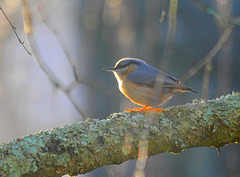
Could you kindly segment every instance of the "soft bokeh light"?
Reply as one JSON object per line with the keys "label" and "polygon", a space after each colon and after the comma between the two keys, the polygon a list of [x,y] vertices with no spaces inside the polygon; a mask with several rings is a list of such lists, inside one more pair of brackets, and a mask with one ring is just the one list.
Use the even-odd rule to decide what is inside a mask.
{"label": "soft bokeh light", "polygon": [[135,38],[135,32],[128,26],[121,26],[118,32],[118,40],[122,46],[126,47],[126,48],[130,47],[133,42],[134,42]]}
{"label": "soft bokeh light", "polygon": [[5,0],[6,5],[11,8],[15,8],[19,6],[20,2],[20,0]]}
{"label": "soft bokeh light", "polygon": [[216,2],[222,5],[224,5],[230,2],[228,1],[230,0],[215,0]]}
{"label": "soft bokeh light", "polygon": [[[126,57],[139,58],[160,69],[165,69],[164,65],[159,66],[163,58],[168,30],[169,13],[164,23],[159,23],[161,5],[160,1],[112,0],[93,1],[89,0],[48,0],[44,1],[27,0],[5,0],[0,3],[26,47],[30,49],[25,36],[31,34],[36,45],[34,49],[38,51],[42,59],[66,88],[74,79],[76,73],[80,78],[81,84],[76,86],[69,95],[83,111],[91,118],[106,119],[110,114],[139,106],[131,102],[120,93],[117,83],[113,75],[105,72],[102,68],[112,66],[121,58]],[[45,73],[36,63],[33,56],[28,55],[19,42],[1,11],[0,16],[0,142],[4,142],[54,127],[82,121],[82,118],[64,92],[55,87],[49,80]],[[98,169],[80,176],[85,177],[113,176],[124,177],[136,176],[140,177],[169,176],[209,176],[213,177],[226,176],[236,176],[240,173],[239,144],[229,145],[221,148],[222,158],[218,157],[215,148],[203,147],[186,150],[177,155],[168,153],[158,155],[148,158],[148,147],[147,134],[143,134],[142,140],[136,140],[130,129],[128,132],[122,132],[123,140],[120,153],[124,156],[130,156],[136,151],[134,142],[139,141],[138,160],[131,160],[119,165],[113,165]],[[176,37],[170,48],[172,56],[168,58],[169,62],[168,73],[179,79],[191,68],[209,53],[219,39],[228,24],[222,22],[200,9],[191,1],[178,1]],[[212,99],[224,94],[240,90],[240,71],[239,26],[236,26],[224,47],[213,59],[211,65],[207,65],[206,70],[202,69],[189,79],[186,85],[198,91],[199,94],[184,93],[177,95],[165,104],[161,108],[189,103],[196,99],[201,99],[201,95],[207,99]],[[240,15],[240,1],[226,0],[214,0],[212,1],[202,1],[226,19],[230,19]],[[206,92],[202,91],[205,71],[209,71],[208,76],[208,85],[203,85]],[[73,72],[68,60],[72,61],[77,73]],[[186,142],[194,141],[190,136],[186,135]],[[23,15],[20,11],[23,7]]]}
{"label": "soft bokeh light", "polygon": [[104,24],[108,26],[112,26],[116,25],[119,21],[120,20],[121,8],[122,10],[121,6],[118,6],[114,7],[116,6],[112,7],[106,6],[104,7],[103,16],[103,20]]}
{"label": "soft bokeh light", "polygon": [[93,13],[86,13],[85,15],[84,13],[83,19],[83,23],[84,27],[90,30],[93,30],[97,28],[98,24],[98,19],[97,14]]}
{"label": "soft bokeh light", "polygon": [[122,2],[122,0],[105,0],[106,4],[111,7],[113,7],[120,6]]}
{"label": "soft bokeh light", "polygon": [[26,34],[31,34],[33,33],[32,22],[32,15],[30,11],[28,2],[25,0],[23,0],[22,7],[23,5],[22,10],[23,22],[24,26],[24,30]]}
{"label": "soft bokeh light", "polygon": [[127,132],[124,137],[124,143],[122,147],[122,150],[123,154],[127,155],[131,153],[133,138],[134,138],[132,134],[133,133]]}
{"label": "soft bokeh light", "polygon": [[[135,177],[145,177],[145,175],[144,171],[146,164],[148,156],[148,141],[146,140],[139,140],[138,149],[138,157],[136,162],[136,166]],[[146,136],[144,131],[143,133],[143,137]],[[144,137],[143,139],[145,139]]]}
{"label": "soft bokeh light", "polygon": [[6,20],[5,18],[4,20],[4,16],[0,16],[0,30],[1,28],[0,33],[0,38],[6,38],[8,36],[11,29],[7,21]]}

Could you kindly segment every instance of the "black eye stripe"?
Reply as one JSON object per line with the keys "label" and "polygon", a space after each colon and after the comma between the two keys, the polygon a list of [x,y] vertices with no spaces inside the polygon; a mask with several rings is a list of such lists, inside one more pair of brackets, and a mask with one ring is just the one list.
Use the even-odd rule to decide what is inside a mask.
{"label": "black eye stripe", "polygon": [[130,64],[134,64],[139,65],[141,64],[135,61],[131,61],[123,65],[120,64],[119,66],[119,64],[114,68],[119,69],[124,68],[130,65]]}
{"label": "black eye stripe", "polygon": [[127,67],[130,63],[122,65],[117,65],[116,69],[119,69]]}

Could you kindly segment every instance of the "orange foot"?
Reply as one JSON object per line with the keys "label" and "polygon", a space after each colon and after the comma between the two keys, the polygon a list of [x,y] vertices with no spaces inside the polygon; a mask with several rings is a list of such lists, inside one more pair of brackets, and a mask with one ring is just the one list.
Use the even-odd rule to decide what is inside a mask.
{"label": "orange foot", "polygon": [[125,110],[125,112],[138,112],[153,111],[161,111],[165,110],[161,108],[157,108],[153,109],[152,107],[145,106],[141,108],[137,108],[129,109]]}

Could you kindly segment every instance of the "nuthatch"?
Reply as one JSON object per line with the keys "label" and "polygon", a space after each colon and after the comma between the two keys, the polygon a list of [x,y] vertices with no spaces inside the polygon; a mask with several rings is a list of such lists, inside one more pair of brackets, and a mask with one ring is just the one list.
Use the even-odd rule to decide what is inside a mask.
{"label": "nuthatch", "polygon": [[103,68],[107,71],[113,72],[118,82],[118,85],[121,92],[134,103],[146,107],[155,107],[160,105],[164,103],[168,100],[174,95],[178,93],[189,92],[193,92],[198,93],[190,88],[185,86],[178,80],[172,76],[166,74],[152,66],[149,65],[145,62],[139,59],[129,58],[123,58],[116,63],[115,67]]}

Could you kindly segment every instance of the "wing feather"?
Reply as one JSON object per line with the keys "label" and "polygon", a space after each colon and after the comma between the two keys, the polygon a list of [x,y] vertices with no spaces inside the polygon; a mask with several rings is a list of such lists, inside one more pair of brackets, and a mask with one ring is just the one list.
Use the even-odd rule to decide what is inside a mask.
{"label": "wing feather", "polygon": [[153,87],[155,83],[156,78],[157,76],[160,71],[157,69],[149,65],[146,67],[140,68],[133,72],[128,74],[127,79],[128,79],[134,83],[140,85],[151,87]]}

